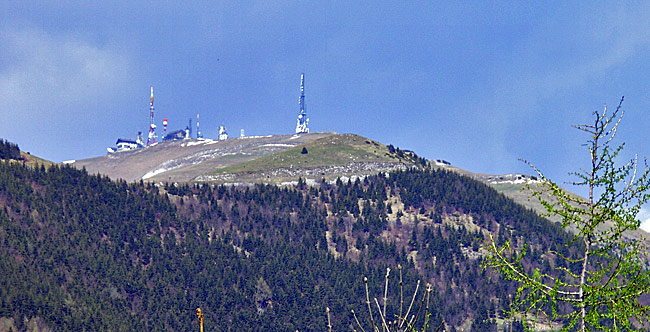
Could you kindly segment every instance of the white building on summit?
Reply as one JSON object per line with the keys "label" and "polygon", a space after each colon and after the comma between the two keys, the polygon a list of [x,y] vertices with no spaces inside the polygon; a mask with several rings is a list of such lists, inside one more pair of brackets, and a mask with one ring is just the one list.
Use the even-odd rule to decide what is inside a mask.
{"label": "white building on summit", "polygon": [[142,137],[142,133],[138,132],[137,140],[135,140],[120,138],[116,141],[116,147],[110,147],[106,150],[110,153],[133,150],[139,148],[144,147],[144,143]]}

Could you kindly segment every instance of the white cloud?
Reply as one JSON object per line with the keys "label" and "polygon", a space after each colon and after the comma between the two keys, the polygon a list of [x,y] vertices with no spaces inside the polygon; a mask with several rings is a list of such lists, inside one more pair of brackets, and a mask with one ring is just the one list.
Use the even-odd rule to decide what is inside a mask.
{"label": "white cloud", "polygon": [[[538,157],[534,161],[539,162],[540,156],[536,156],[537,151],[544,152],[549,141],[530,139],[530,150],[522,150],[512,141],[523,135],[543,137],[550,134],[558,137],[576,134],[567,124],[578,123],[573,117],[578,116],[579,112],[572,112],[573,101],[571,96],[578,96],[607,80],[623,67],[628,68],[634,62],[645,61],[650,43],[650,22],[645,18],[650,12],[650,6],[643,5],[636,8],[621,10],[611,9],[577,13],[569,28],[559,29],[560,23],[567,24],[564,20],[548,22],[532,26],[532,32],[519,40],[518,53],[512,57],[512,63],[505,64],[496,81],[501,83],[487,89],[481,84],[482,91],[472,91],[472,95],[460,109],[478,110],[474,116],[476,126],[486,134],[478,135],[484,141],[479,143],[493,148],[493,154],[508,159]],[[558,152],[550,155],[558,165],[564,165],[567,161],[576,160],[574,150],[567,150],[566,154]],[[536,131],[525,132],[519,128],[535,120]],[[559,99],[568,102],[558,108],[554,103]],[[617,91],[613,96],[619,96],[626,91]],[[558,121],[562,121],[562,128],[557,128]],[[596,105],[601,106],[601,100],[595,100]],[[548,60],[549,55],[558,59]],[[604,103],[608,96],[602,96]],[[566,150],[572,147],[560,147]]]}
{"label": "white cloud", "polygon": [[6,58],[0,70],[0,96],[4,106],[23,108],[30,105],[35,107],[38,102],[45,101],[49,104],[66,104],[86,101],[91,97],[83,94],[90,92],[100,94],[113,91],[116,83],[125,82],[127,77],[128,58],[121,52],[106,46],[98,46],[73,36],[56,36],[35,30],[9,31],[0,31],[0,43]]}
{"label": "white cloud", "polygon": [[[94,42],[74,34],[55,34],[36,29],[2,29],[0,33],[0,114],[0,135],[18,141],[21,146],[40,146],[49,151],[54,143],[51,138],[65,136],[73,132],[79,135],[88,137],[90,131],[105,117],[98,105],[114,99],[125,92],[129,80],[130,62],[126,51],[118,45]],[[43,141],[43,136],[36,138],[38,132],[46,135],[51,140]]]}

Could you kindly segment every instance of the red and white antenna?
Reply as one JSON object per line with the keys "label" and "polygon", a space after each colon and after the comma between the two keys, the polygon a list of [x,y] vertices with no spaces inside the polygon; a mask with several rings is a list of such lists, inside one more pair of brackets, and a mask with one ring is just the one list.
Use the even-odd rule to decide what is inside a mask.
{"label": "red and white antenna", "polygon": [[168,123],[167,118],[164,118],[163,121],[163,140],[164,140],[166,136],[167,126]]}

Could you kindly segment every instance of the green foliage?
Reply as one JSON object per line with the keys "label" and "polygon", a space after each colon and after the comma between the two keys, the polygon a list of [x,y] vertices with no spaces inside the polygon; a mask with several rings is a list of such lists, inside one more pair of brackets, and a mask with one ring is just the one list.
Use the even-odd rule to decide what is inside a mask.
{"label": "green foliage", "polygon": [[[525,247],[515,251],[509,240],[499,246],[492,240],[486,245],[492,255],[485,263],[503,274],[506,279],[520,283],[509,312],[511,317],[525,317],[529,314],[552,321],[562,321],[564,331],[619,331],[644,330],[648,328],[648,307],[640,302],[641,296],[650,292],[650,274],[647,269],[647,250],[643,240],[625,236],[628,232],[638,229],[640,224],[636,217],[641,207],[649,198],[650,181],[649,170],[637,171],[637,158],[617,167],[615,162],[623,147],[611,145],[623,113],[620,105],[609,115],[606,107],[602,113],[594,112],[594,123],[575,127],[589,135],[588,148],[591,161],[589,168],[573,174],[579,179],[574,184],[588,187],[589,196],[586,201],[567,192],[532,166],[542,179],[542,189],[534,194],[551,214],[561,216],[563,227],[575,229],[575,236],[565,244],[566,251],[547,250],[547,254],[558,258],[554,271],[546,272],[531,268],[522,263],[527,251]],[[528,326],[526,318],[523,323]]]}

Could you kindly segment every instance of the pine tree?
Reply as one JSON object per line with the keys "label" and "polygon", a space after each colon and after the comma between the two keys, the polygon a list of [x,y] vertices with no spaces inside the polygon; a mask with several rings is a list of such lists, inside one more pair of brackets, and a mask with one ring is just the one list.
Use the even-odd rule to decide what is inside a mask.
{"label": "pine tree", "polygon": [[[623,114],[621,107],[622,99],[615,111],[608,115],[606,106],[602,112],[594,112],[594,123],[574,126],[589,135],[588,146],[591,161],[590,168],[571,174],[578,178],[574,184],[588,187],[589,198],[584,199],[571,194],[546,177],[530,163],[542,180],[541,187],[533,192],[550,214],[561,217],[564,229],[575,229],[575,236],[566,246],[567,250],[563,253],[549,251],[548,254],[556,256],[556,269],[552,274],[541,273],[539,269],[525,269],[520,260],[526,253],[526,247],[517,251],[508,240],[503,246],[498,246],[493,239],[486,245],[491,254],[486,261],[486,265],[494,268],[510,280],[520,283],[509,312],[513,319],[523,318],[530,314],[556,321],[565,321],[562,331],[599,331],[644,330],[649,327],[648,307],[639,302],[640,297],[650,291],[650,274],[647,268],[647,252],[643,240],[628,237],[625,233],[638,229],[641,223],[636,217],[641,207],[650,197],[650,179],[648,167],[638,172],[636,157],[621,166],[614,164],[624,145],[612,146],[612,142]],[[534,327],[524,319],[527,329]]]}

